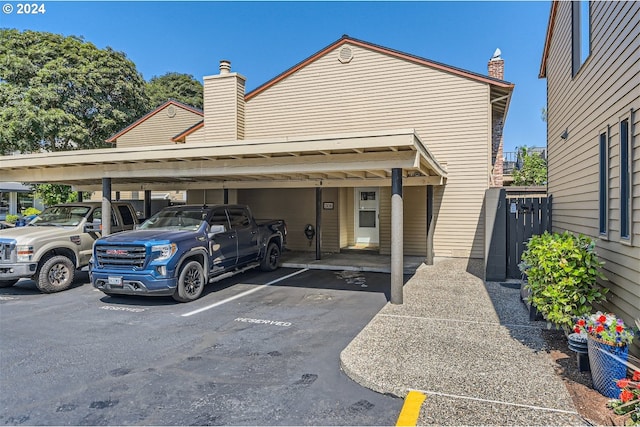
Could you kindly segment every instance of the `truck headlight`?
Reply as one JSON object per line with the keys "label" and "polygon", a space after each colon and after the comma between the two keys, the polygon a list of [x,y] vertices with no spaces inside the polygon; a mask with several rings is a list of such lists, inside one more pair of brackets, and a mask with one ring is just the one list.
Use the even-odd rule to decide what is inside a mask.
{"label": "truck headlight", "polygon": [[32,261],[34,253],[34,251],[33,246],[25,245],[19,245],[16,247],[17,251],[17,259],[16,257],[17,262],[28,262]]}
{"label": "truck headlight", "polygon": [[175,243],[170,244],[158,245],[152,246],[151,251],[155,256],[154,260],[164,260],[168,259],[176,253],[177,247]]}

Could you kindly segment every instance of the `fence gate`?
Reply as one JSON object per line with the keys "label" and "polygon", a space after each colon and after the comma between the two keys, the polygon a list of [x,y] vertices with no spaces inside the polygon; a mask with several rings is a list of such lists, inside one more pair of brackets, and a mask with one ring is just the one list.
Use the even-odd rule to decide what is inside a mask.
{"label": "fence gate", "polygon": [[552,206],[552,196],[546,197],[535,197],[507,198],[506,215],[507,213],[507,277],[517,279],[521,277],[521,273],[518,267],[523,252],[526,248],[526,244],[532,235],[541,234],[545,231],[551,232]]}

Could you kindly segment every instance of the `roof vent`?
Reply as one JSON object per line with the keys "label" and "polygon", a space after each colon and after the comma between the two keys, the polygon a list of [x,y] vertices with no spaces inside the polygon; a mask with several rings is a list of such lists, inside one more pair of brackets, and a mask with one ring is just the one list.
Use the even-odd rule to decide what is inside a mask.
{"label": "roof vent", "polygon": [[338,58],[341,63],[349,63],[353,58],[353,50],[348,46],[344,46],[340,49]]}
{"label": "roof vent", "polygon": [[219,67],[220,71],[220,74],[229,74],[231,69],[231,62],[227,60],[221,60],[220,63]]}

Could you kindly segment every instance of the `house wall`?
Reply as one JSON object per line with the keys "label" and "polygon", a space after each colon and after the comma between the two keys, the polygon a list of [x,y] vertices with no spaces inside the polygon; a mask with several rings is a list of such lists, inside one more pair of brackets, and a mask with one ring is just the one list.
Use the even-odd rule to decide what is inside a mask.
{"label": "house wall", "polygon": [[[404,255],[415,256],[426,256],[427,252],[427,228],[426,220],[427,216],[426,187],[403,187],[403,249]],[[380,253],[391,255],[391,187],[382,187],[380,199]]]}
{"label": "house wall", "polygon": [[[168,144],[174,145],[175,143],[170,139],[202,120],[202,116],[179,106],[174,104],[170,104],[146,120],[119,137],[116,142],[118,148],[155,145]],[[176,114],[172,116],[168,113],[170,108]]]}
{"label": "house wall", "polygon": [[481,213],[484,190],[488,188],[490,167],[491,116],[488,85],[442,71],[433,69],[356,46],[347,44],[353,51],[353,60],[344,64],[338,60],[340,47],[319,58],[277,84],[249,99],[246,104],[246,117],[245,135],[247,139],[376,130],[414,128],[438,161],[447,163],[448,178],[440,209],[442,214],[438,220],[434,236],[435,256],[483,257]]}
{"label": "house wall", "polygon": [[[315,228],[315,188],[304,188],[302,189],[276,189],[238,190],[238,203],[249,205],[256,218],[271,219],[285,219],[288,228],[287,247],[292,250],[305,251],[315,251],[315,237],[310,244],[304,233],[305,224],[312,224]],[[322,202],[334,202],[334,210],[322,210],[322,252],[339,252],[341,248],[353,243],[354,204],[353,197],[353,189],[322,188]],[[426,256],[426,189],[421,187],[404,188],[404,255]],[[390,187],[380,187],[380,254],[391,254],[391,238],[390,234],[391,212],[390,201],[391,191]]]}
{"label": "house wall", "polygon": [[[339,188],[339,201],[337,207],[339,214],[339,226],[340,234],[339,238],[340,248],[349,246],[354,244],[353,231],[353,220],[349,221],[350,216],[352,219],[354,215],[349,216],[349,212],[353,213],[353,189],[349,188]],[[347,202],[350,200],[352,201],[351,205]],[[348,207],[351,206],[351,209]]]}
{"label": "house wall", "polygon": [[[605,308],[621,316],[629,323],[640,316],[640,113],[640,2],[591,2],[591,54],[576,75],[572,78],[571,57],[571,2],[559,2],[555,25],[548,54],[546,70],[548,98],[548,188],[553,197],[553,226],[555,231],[568,230],[597,238],[597,252],[605,263],[603,272],[609,280],[603,284],[611,289]],[[630,241],[620,240],[619,182],[620,151],[619,122],[631,112],[632,176],[632,217]],[[599,134],[609,128],[608,233],[602,237],[599,233]],[[566,140],[559,138],[565,129],[569,132]]]}
{"label": "house wall", "polygon": [[[256,189],[238,190],[238,203],[249,205],[254,216],[261,219],[284,219],[287,225],[287,248],[292,250],[305,251],[315,251],[315,239],[310,244],[304,233],[305,224],[312,224],[315,228],[315,188],[302,188],[300,189]],[[327,245],[323,250],[330,251],[337,250]],[[326,236],[323,243],[327,240]]]}
{"label": "house wall", "polygon": [[205,142],[206,139],[205,136],[204,126],[189,135],[185,137],[185,143],[192,143]]}

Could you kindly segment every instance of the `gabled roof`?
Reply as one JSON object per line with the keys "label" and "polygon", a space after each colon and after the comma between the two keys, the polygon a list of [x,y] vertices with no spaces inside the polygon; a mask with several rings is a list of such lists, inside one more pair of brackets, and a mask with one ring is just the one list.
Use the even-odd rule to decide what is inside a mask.
{"label": "gabled roof", "polygon": [[205,116],[202,110],[198,108],[183,103],[173,99],[170,99],[138,120],[123,129],[117,133],[106,140],[106,142],[115,143],[119,137],[141,124],[161,111],[170,105],[178,107],[194,113],[201,116]]}
{"label": "gabled roof", "polygon": [[190,127],[186,129],[180,133],[174,136],[171,140],[174,142],[184,142],[185,138],[204,126],[204,120],[201,120]]}
{"label": "gabled roof", "polygon": [[283,80],[333,50],[345,44],[349,44],[365,48],[401,59],[447,72],[474,80],[504,88],[512,89],[515,85],[509,82],[434,61],[360,40],[344,35],[340,39],[321,50],[267,82],[245,95],[245,100],[247,101]]}
{"label": "gabled roof", "polygon": [[552,1],[549,19],[547,29],[544,47],[542,56],[542,60],[539,74],[539,78],[546,78],[546,67],[550,45],[553,33],[553,29],[555,25],[555,21],[557,13],[558,5],[558,0]]}

